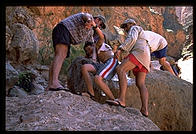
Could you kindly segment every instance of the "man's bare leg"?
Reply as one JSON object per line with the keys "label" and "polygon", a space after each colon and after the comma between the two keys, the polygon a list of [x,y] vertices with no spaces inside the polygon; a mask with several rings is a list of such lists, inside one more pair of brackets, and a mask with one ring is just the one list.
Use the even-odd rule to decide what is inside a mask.
{"label": "man's bare leg", "polygon": [[127,87],[127,82],[126,73],[130,70],[131,70],[136,67],[136,65],[132,63],[129,59],[130,58],[125,58],[127,59],[124,59],[122,63],[118,66],[117,67],[116,69],[117,71],[119,81],[120,93],[119,99],[118,99],[121,104],[121,105],[125,106],[126,102],[125,104],[125,100]]}
{"label": "man's bare leg", "polygon": [[45,89],[48,90],[50,89],[48,88],[56,88],[63,87],[59,82],[58,78],[59,74],[60,71],[64,60],[66,58],[68,50],[68,46],[63,44],[57,44],[56,46],[54,59],[49,70],[49,84],[47,88]]}
{"label": "man's bare leg", "polygon": [[91,73],[89,72],[95,73],[96,71],[93,65],[89,64],[84,64],[83,66],[82,64],[81,70],[84,80],[86,84],[88,90],[91,94],[92,95],[94,96],[93,83],[89,73]]}
{"label": "man's bare leg", "polygon": [[148,96],[148,91],[145,85],[145,83],[146,73],[142,72],[138,72],[136,76],[136,85],[138,88],[140,92],[140,96],[142,104],[141,110],[140,111],[147,116],[148,116],[148,98],[149,94]]}
{"label": "man's bare leg", "polygon": [[162,57],[164,58],[159,59],[159,63],[163,66],[164,69],[168,71],[172,74],[176,76],[175,73],[174,73],[172,68],[169,62],[167,60],[166,62],[166,57]]}
{"label": "man's bare leg", "polygon": [[102,77],[97,75],[95,77],[95,82],[104,92],[111,100],[114,100],[115,98],[112,93],[107,84],[104,82]]}

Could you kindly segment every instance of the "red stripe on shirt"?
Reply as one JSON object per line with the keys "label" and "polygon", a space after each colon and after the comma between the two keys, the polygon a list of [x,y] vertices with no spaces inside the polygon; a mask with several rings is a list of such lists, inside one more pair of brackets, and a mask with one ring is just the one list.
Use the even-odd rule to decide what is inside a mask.
{"label": "red stripe on shirt", "polygon": [[104,78],[105,74],[112,68],[115,63],[116,60],[115,57],[111,65],[101,76],[103,78]]}

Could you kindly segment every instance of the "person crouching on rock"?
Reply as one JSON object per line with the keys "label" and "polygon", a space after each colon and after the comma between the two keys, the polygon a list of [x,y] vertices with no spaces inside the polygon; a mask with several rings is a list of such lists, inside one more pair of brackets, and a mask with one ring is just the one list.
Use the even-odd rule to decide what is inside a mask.
{"label": "person crouching on rock", "polygon": [[[118,60],[114,57],[114,54],[111,47],[108,44],[104,43],[104,36],[102,32],[99,28],[100,27],[94,27],[94,31],[95,30],[99,37],[98,41],[96,43],[90,42],[85,42],[87,43],[85,45],[89,44],[93,44],[94,46],[93,56],[94,63],[90,64],[86,64],[82,65],[81,70],[82,74],[88,90],[87,92],[93,100],[95,99],[94,96],[93,83],[89,74],[90,72],[95,74],[95,82],[103,91],[111,100],[115,99],[111,91],[108,86],[103,80],[104,79],[108,80],[112,78],[115,74],[115,69],[118,64]],[[83,95],[85,94],[84,92]]]}

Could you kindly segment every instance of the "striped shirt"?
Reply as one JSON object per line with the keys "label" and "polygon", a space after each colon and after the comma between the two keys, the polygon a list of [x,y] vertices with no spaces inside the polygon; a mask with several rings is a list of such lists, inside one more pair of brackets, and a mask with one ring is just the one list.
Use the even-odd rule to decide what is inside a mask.
{"label": "striped shirt", "polygon": [[63,24],[69,31],[72,37],[73,46],[74,45],[87,41],[92,42],[94,42],[93,35],[93,29],[89,29],[85,28],[85,23],[83,19],[82,19],[85,14],[87,14],[91,16],[93,16],[87,13],[81,13],[83,12],[79,13],[78,13],[68,17],[61,21],[60,24]]}

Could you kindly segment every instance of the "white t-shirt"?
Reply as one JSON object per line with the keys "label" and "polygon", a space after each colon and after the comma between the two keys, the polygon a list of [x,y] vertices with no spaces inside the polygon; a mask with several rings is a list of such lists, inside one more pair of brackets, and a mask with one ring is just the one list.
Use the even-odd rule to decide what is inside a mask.
{"label": "white t-shirt", "polygon": [[147,40],[149,45],[150,45],[151,49],[151,53],[152,52],[163,49],[166,45],[167,47],[167,42],[165,38],[162,36],[154,32],[150,31],[144,31],[145,35],[145,39]]}
{"label": "white t-shirt", "polygon": [[98,55],[100,52],[101,51],[108,51],[113,49],[107,44],[105,43],[104,42],[98,51]]}

